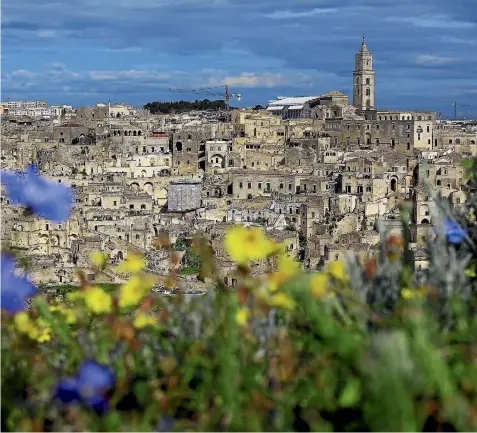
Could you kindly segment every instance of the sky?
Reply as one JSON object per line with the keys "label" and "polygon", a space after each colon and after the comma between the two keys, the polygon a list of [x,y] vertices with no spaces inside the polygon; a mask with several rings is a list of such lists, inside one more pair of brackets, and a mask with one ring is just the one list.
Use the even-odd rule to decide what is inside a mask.
{"label": "sky", "polygon": [[338,90],[351,95],[354,54],[359,49],[363,32],[373,57],[376,81],[375,104],[377,108],[442,111],[445,117],[451,115],[453,102],[460,104],[459,117],[477,117],[477,0],[402,0],[398,2],[382,0],[78,0],[67,2],[56,0],[2,0],[2,100],[47,100],[50,104],[91,105],[98,102],[129,103],[138,106],[157,100],[221,98],[212,96],[170,92],[169,88],[200,89],[228,84],[232,92],[243,94],[240,102],[232,101],[233,106],[265,105],[277,96],[300,96],[319,95],[331,90]]}

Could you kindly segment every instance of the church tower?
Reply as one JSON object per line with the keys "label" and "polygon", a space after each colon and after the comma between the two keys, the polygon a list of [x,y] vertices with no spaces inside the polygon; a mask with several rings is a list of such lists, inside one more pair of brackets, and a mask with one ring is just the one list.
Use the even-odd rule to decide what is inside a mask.
{"label": "church tower", "polygon": [[360,49],[355,55],[355,66],[353,74],[353,105],[357,108],[361,110],[371,109],[374,108],[375,82],[374,80],[375,76],[372,65],[372,56],[366,44],[364,34]]}

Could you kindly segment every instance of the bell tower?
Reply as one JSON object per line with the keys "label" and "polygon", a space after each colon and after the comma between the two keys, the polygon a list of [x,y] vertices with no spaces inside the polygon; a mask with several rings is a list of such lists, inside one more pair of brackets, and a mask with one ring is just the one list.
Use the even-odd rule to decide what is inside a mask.
{"label": "bell tower", "polygon": [[353,105],[357,108],[361,110],[371,109],[374,108],[375,82],[375,75],[372,63],[373,62],[372,55],[367,47],[364,34],[363,37],[360,49],[355,55],[355,65],[353,75]]}

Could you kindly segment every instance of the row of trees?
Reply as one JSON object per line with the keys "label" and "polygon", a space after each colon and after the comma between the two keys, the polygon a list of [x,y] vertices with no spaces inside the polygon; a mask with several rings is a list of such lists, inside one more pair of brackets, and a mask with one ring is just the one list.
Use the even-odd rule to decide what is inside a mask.
{"label": "row of trees", "polygon": [[224,100],[214,100],[202,99],[204,100],[186,101],[183,100],[179,101],[167,101],[169,102],[157,101],[151,102],[144,105],[144,109],[148,110],[153,114],[167,114],[182,113],[192,111],[200,111],[211,110],[215,111],[222,110],[226,108]]}

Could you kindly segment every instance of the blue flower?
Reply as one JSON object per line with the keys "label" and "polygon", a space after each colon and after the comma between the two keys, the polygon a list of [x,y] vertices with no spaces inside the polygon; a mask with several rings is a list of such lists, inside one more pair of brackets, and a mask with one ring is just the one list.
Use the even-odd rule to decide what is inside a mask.
{"label": "blue flower", "polygon": [[447,218],[444,222],[444,233],[448,241],[453,244],[458,244],[462,242],[466,236],[466,231],[455,222]]}
{"label": "blue flower", "polygon": [[68,377],[61,380],[58,384],[56,390],[55,397],[63,403],[68,404],[75,402],[81,402],[92,408],[96,412],[100,414],[104,413],[108,408],[108,400],[104,393],[115,384],[115,376],[108,368],[93,361],[88,360],[83,363],[74,377]]}
{"label": "blue flower", "polygon": [[106,389],[110,387],[114,384],[115,379],[113,374],[108,368],[90,360],[88,360],[83,363],[78,372],[77,377],[80,386],[98,391]]}
{"label": "blue flower", "polygon": [[1,308],[8,312],[15,313],[25,310],[25,298],[32,296],[36,293],[36,289],[32,282],[25,276],[15,274],[15,263],[12,257],[5,255],[1,255]]}
{"label": "blue flower", "polygon": [[73,191],[70,187],[50,181],[39,175],[35,166],[30,165],[26,172],[3,171],[1,174],[1,182],[5,185],[8,198],[14,203],[25,206],[32,212],[38,216],[58,223],[63,222],[68,219],[74,203],[74,196]]}

